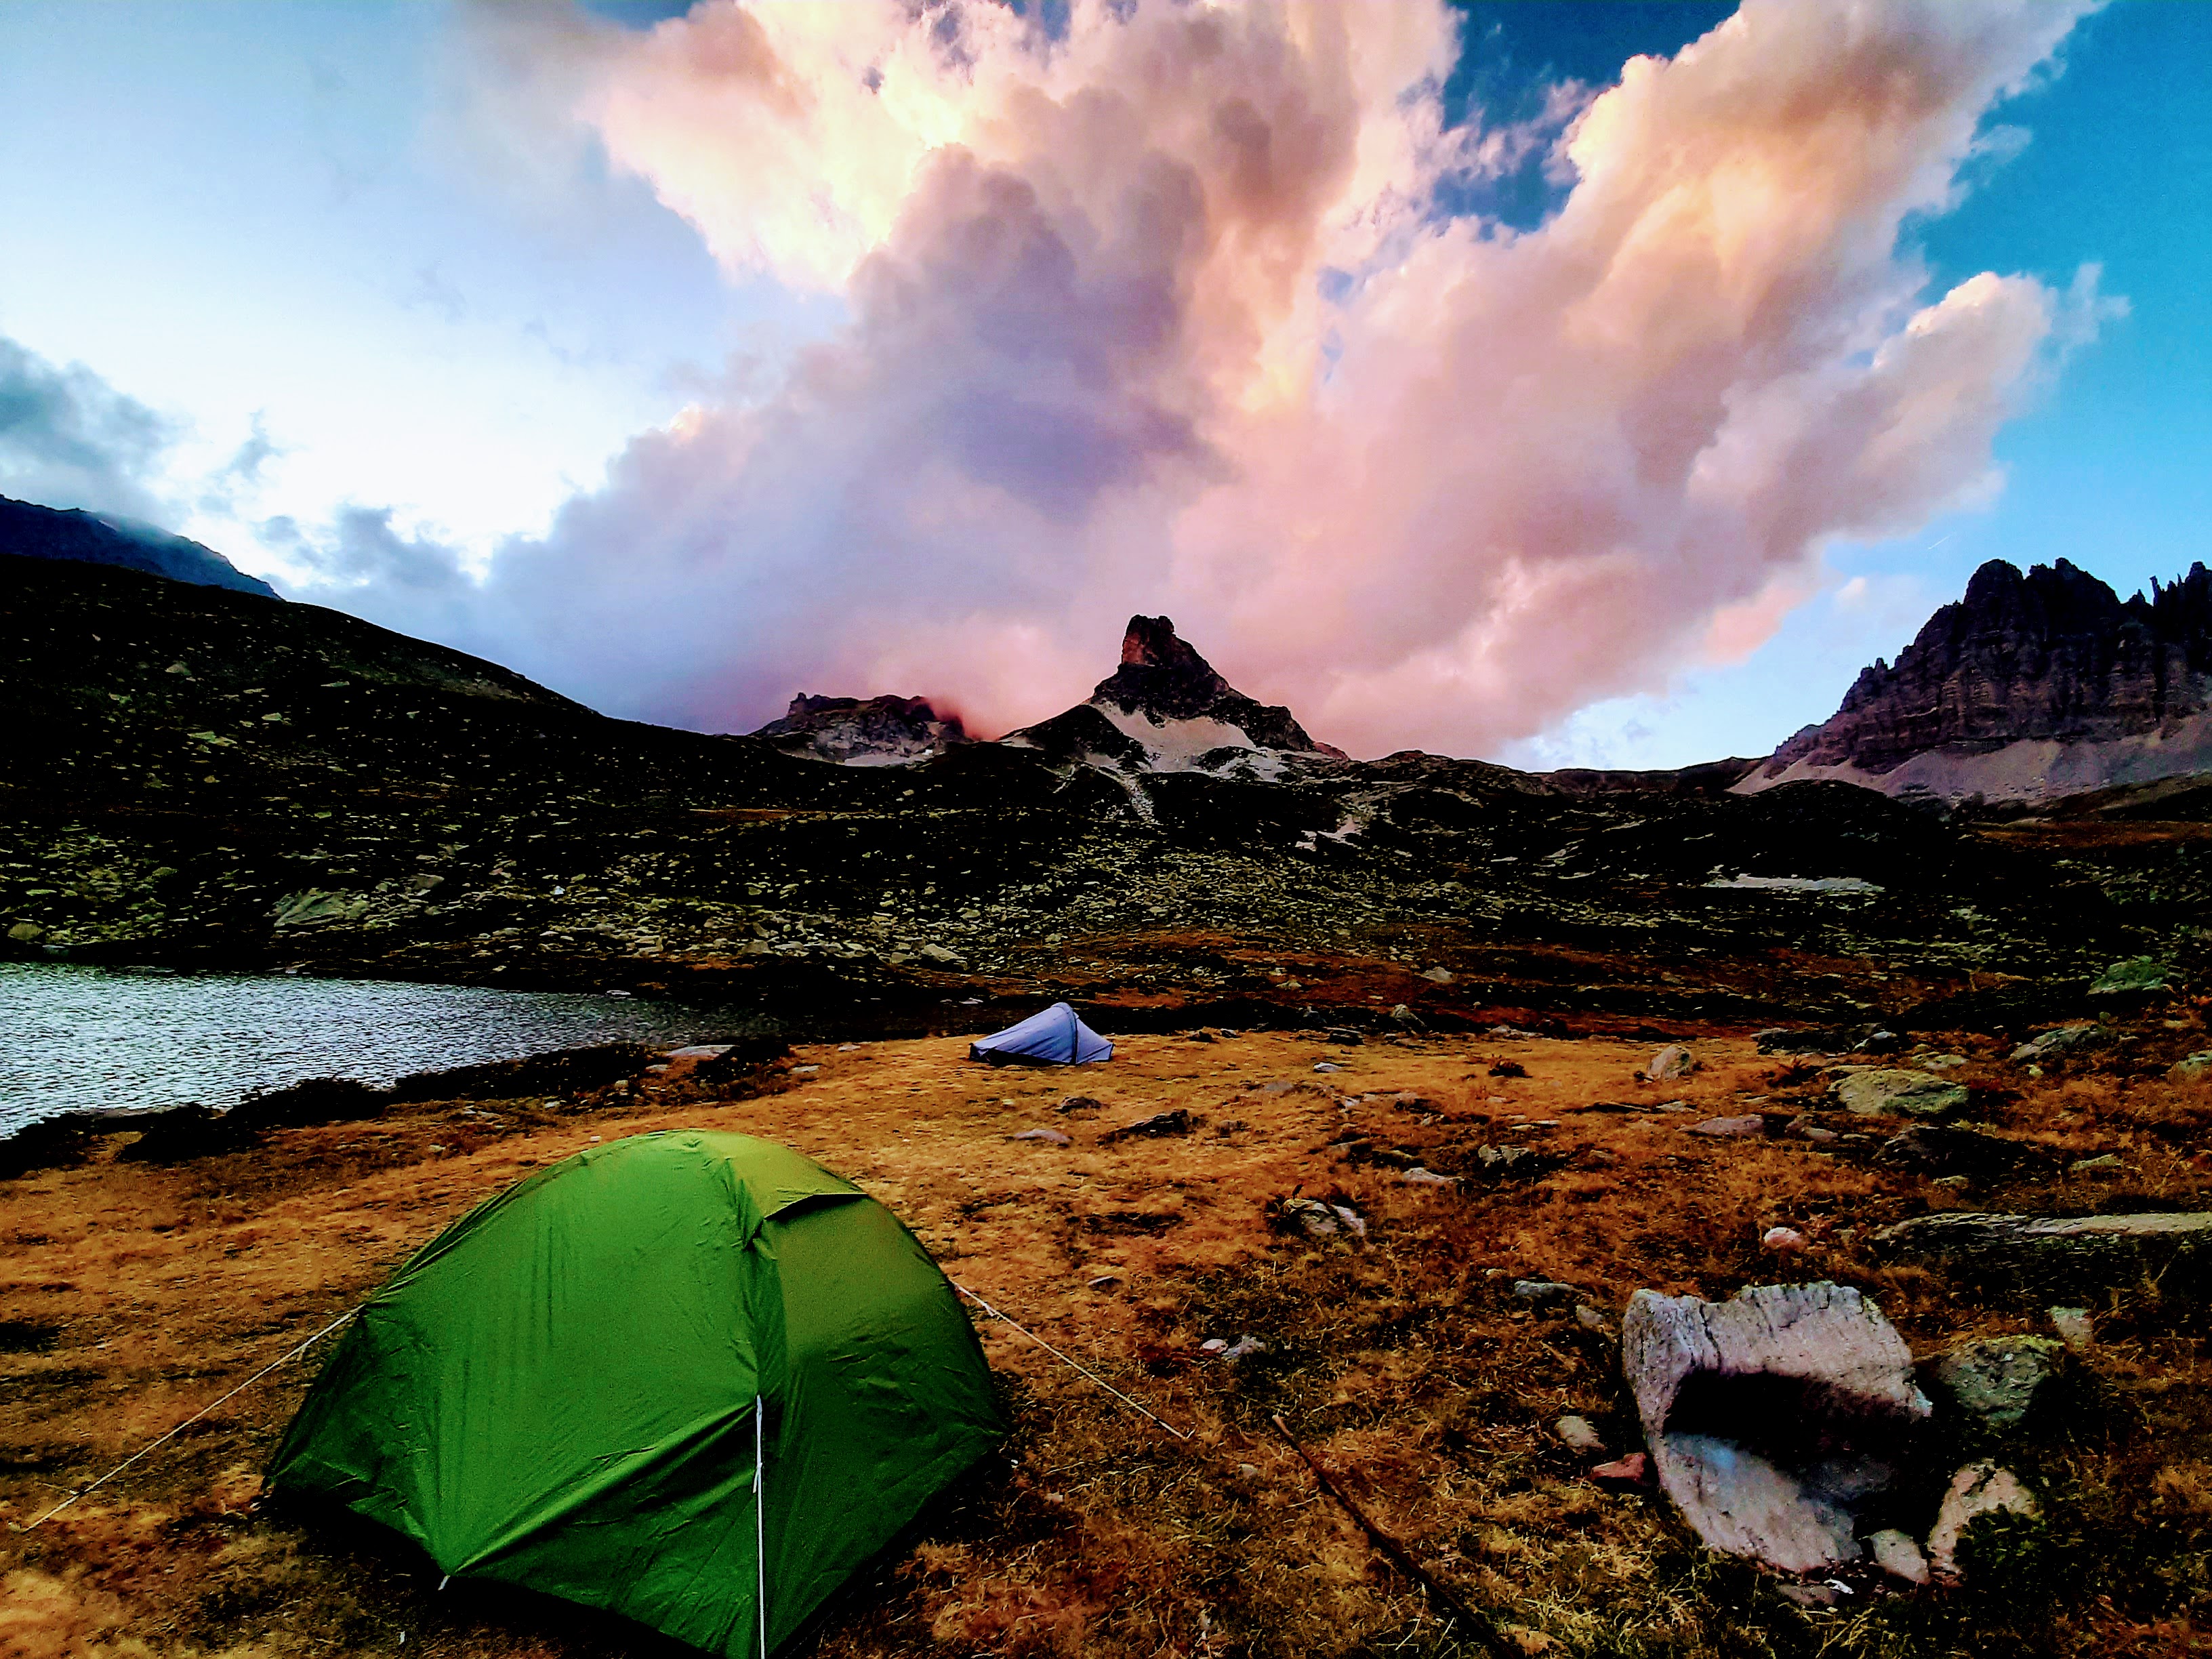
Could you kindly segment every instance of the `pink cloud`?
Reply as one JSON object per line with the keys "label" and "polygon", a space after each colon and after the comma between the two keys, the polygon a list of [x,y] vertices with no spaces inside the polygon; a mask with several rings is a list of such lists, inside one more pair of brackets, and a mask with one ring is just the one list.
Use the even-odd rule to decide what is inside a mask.
{"label": "pink cloud", "polygon": [[1595,701],[1657,686],[1683,664],[1749,651],[1806,592],[1826,539],[1893,534],[1996,489],[1990,446],[2059,350],[2094,332],[2096,295],[1985,272],[1936,296],[1899,238],[1905,220],[1950,204],[1984,113],[2051,59],[2080,6],[1758,0],[1672,59],[1638,58],[1594,99],[1563,93],[1552,131],[1572,184],[1559,212],[1533,232],[1432,214],[1438,184],[1525,155],[1530,131],[1442,127],[1440,88],[1461,43],[1441,4],[1079,5],[1058,39],[998,5],[706,5],[643,36],[593,33],[589,75],[563,46],[569,105],[731,267],[844,295],[851,319],[764,397],[732,397],[636,441],[602,492],[574,501],[545,541],[507,550],[482,598],[526,644],[523,664],[605,705],[727,729],[767,719],[794,690],[944,696],[988,728],[1048,714],[1104,672],[1123,617],[1166,610],[1235,682],[1354,750],[1492,751]]}

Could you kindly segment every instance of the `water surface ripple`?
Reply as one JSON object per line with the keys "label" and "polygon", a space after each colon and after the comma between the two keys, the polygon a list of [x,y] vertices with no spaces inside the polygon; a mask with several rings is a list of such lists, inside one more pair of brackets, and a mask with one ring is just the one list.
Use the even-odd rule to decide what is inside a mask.
{"label": "water surface ripple", "polygon": [[617,1040],[674,1042],[697,1039],[713,1017],[678,1005],[580,994],[519,992],[452,986],[279,976],[161,974],[58,963],[0,963],[0,1133],[57,1112],[90,1108],[170,1106],[189,1101],[229,1107],[252,1089],[280,1087],[313,1076],[340,1076],[381,1085],[409,1073],[519,1057],[548,1049]]}

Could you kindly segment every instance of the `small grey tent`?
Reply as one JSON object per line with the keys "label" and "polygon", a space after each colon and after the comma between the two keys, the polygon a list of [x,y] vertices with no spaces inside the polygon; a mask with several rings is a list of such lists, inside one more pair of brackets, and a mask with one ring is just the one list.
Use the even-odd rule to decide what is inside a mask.
{"label": "small grey tent", "polygon": [[1103,1062],[1112,1058],[1113,1044],[1089,1029],[1067,1003],[1061,1001],[1012,1027],[973,1042],[969,1057],[988,1064],[1072,1065]]}

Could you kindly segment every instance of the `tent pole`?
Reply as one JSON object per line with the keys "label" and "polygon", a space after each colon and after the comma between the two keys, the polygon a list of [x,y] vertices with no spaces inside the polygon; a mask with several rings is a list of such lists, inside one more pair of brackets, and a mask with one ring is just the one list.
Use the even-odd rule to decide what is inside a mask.
{"label": "tent pole", "polygon": [[761,1659],[768,1659],[769,1644],[765,1581],[764,1462],[764,1397],[756,1395],[756,1468],[754,1480],[757,1516],[757,1625],[758,1629]]}

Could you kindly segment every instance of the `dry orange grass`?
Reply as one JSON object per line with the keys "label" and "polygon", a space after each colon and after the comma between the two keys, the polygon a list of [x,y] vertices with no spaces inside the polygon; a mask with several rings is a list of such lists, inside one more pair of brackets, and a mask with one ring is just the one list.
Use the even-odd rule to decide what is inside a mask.
{"label": "dry orange grass", "polygon": [[[18,1527],[356,1302],[395,1262],[481,1198],[599,1138],[677,1127],[736,1127],[792,1144],[861,1183],[907,1219],[954,1277],[1192,1433],[1179,1442],[1116,1405],[1001,1324],[981,1326],[1017,1425],[1013,1440],[926,1517],[911,1547],[854,1586],[806,1644],[824,1655],[1257,1655],[1452,1650],[1456,1636],[1370,1547],[1267,1425],[1279,1411],[1432,1573],[1494,1610],[1515,1646],[1561,1654],[2162,1653],[2190,1650],[2212,1535],[2212,1379],[2195,1312],[2115,1302],[2067,1432],[2019,1455],[2051,1497],[2051,1552],[2033,1582],[1808,1614],[1753,1571],[1702,1552],[1657,1500],[1600,1490],[1550,1429],[1565,1412],[1592,1418],[1617,1450],[1636,1444],[1610,1330],[1534,1310],[1511,1293],[1516,1277],[1565,1280],[1610,1324],[1636,1287],[1725,1295],[1747,1282],[1832,1276],[1868,1289],[1923,1354],[1962,1334],[2037,1329],[2037,1311],[1966,1304],[1926,1272],[1880,1267],[1863,1248],[1874,1226],[1935,1206],[2087,1208],[2203,1201],[2212,1087],[2093,1073],[2027,1083],[1984,1042],[1960,1074],[1980,1089],[1975,1109],[2071,1158],[2117,1150],[2122,1171],[1960,1192],[1874,1163],[1871,1144],[1700,1139],[1685,1129],[1707,1115],[1824,1108],[1818,1073],[1758,1056],[1741,1036],[1697,1042],[1705,1068],[1680,1084],[1637,1083],[1653,1045],[1611,1040],[1443,1039],[1339,1049],[1297,1035],[1125,1038],[1112,1066],[1075,1073],[983,1069],[951,1038],[808,1049],[787,1089],[754,1100],[698,1099],[682,1072],[584,1115],[523,1102],[409,1109],[374,1121],[287,1132],[262,1151],[163,1169],[103,1160],[1,1185],[0,1515]],[[313,1370],[313,1360],[274,1376],[72,1510],[0,1546],[0,1654],[52,1656],[423,1653],[435,1659],[662,1651],[645,1633],[496,1588],[452,1585],[378,1540],[255,1507],[256,1471]],[[1474,1169],[1475,1147],[1505,1143],[1557,1159],[1540,1177],[1443,1190],[1407,1184],[1399,1168]],[[1369,1237],[1314,1241],[1269,1226],[1269,1202],[1297,1190],[1357,1205]],[[1188,1136],[1107,1141],[1108,1130],[1175,1107],[1194,1115]],[[1778,1222],[1811,1237],[1806,1255],[1781,1261],[1758,1242]],[[1199,1346],[1249,1334],[1267,1349],[1231,1367]],[[1036,1126],[1071,1133],[1066,1149],[1008,1138]],[[1103,1103],[1097,1113],[1053,1109],[1078,1090]]]}

